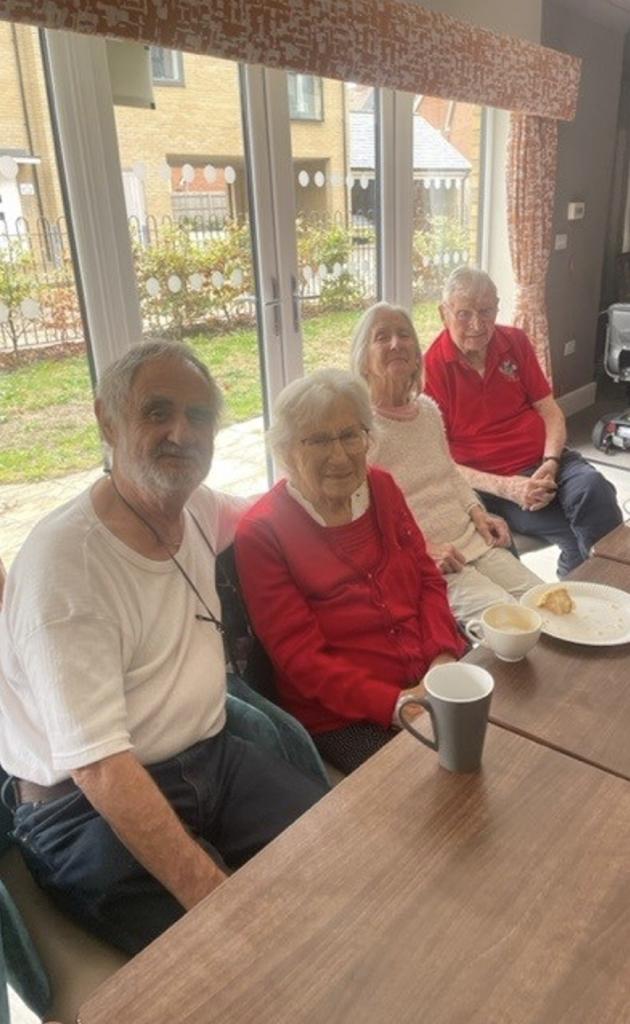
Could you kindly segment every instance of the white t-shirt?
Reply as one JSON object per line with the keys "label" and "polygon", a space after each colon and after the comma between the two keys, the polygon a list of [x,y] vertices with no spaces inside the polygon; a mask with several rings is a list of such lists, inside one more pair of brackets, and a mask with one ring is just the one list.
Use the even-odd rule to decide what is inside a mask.
{"label": "white t-shirt", "polygon": [[[10,570],[0,619],[0,762],[9,774],[47,786],[67,778],[72,770],[130,748],[144,765],[159,762],[220,731],[225,722],[225,667],[221,635],[212,623],[195,619],[205,610],[172,561],[152,561],[130,549],[104,526],[95,514],[88,490],[50,514],[34,528]],[[176,556],[215,615],[221,617],[215,585],[215,562],[188,510],[192,511],[217,554],[232,542],[236,524],[250,502],[200,487],[187,503],[183,541]]]}

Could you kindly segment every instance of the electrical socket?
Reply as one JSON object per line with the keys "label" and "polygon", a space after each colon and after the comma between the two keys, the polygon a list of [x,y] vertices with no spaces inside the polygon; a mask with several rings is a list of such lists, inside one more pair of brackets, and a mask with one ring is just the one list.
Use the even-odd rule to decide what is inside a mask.
{"label": "electrical socket", "polygon": [[568,356],[574,354],[576,347],[576,343],[575,339],[571,339],[565,343],[564,348],[564,356]]}

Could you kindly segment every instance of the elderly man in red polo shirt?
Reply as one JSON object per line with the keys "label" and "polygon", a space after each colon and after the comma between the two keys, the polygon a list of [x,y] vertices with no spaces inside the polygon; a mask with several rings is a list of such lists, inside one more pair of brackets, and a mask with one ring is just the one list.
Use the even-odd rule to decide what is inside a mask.
{"label": "elderly man in red polo shirt", "polygon": [[586,559],[593,544],[622,521],[614,487],[578,453],[567,448],[565,419],[540,368],[532,346],[523,330],[494,324],[499,304],[495,284],[484,271],[460,266],[447,279],[440,311],[445,328],[429,348],[425,362],[426,392],[438,403],[444,418],[452,456],[471,485],[479,492],[489,511],[504,517],[513,530],[543,538],[561,547],[557,574],[562,577]]}

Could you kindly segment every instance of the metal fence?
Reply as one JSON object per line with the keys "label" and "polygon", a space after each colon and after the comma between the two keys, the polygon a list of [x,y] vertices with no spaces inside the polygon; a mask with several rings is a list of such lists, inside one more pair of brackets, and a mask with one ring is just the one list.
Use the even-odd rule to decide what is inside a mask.
{"label": "metal fence", "polygon": [[[256,307],[248,220],[237,221],[215,216],[152,216],[143,218],[129,217],[129,223],[145,331],[167,331],[177,335],[204,328],[231,327],[234,320],[254,322]],[[61,217],[54,221],[39,219],[32,224],[21,218],[13,235],[0,228],[0,353],[83,341],[83,331],[65,219]],[[378,275],[376,235],[372,217],[364,214],[352,217],[349,227],[340,213],[330,216],[300,215],[297,220],[298,278],[295,286],[305,315],[324,310],[355,308],[376,300]],[[433,297],[451,268],[469,259],[464,249],[413,256],[414,298]]]}
{"label": "metal fence", "polygon": [[39,219],[32,225],[23,217],[15,222],[15,231],[9,235],[4,224],[0,224],[0,349],[16,351],[20,348],[79,341],[84,338],[77,297],[65,218],[61,217],[54,221]]}

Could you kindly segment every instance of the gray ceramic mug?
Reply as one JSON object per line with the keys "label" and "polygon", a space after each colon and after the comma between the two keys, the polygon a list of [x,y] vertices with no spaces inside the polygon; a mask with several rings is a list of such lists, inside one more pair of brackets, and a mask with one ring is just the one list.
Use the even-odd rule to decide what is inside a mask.
{"label": "gray ceramic mug", "polygon": [[[401,725],[425,745],[437,751],[440,765],[449,771],[465,773],[479,771],[494,682],[492,676],[483,668],[461,662],[456,662],[433,667],[427,674],[424,681],[427,698],[410,696],[401,702],[399,713]],[[405,718],[404,709],[411,704],[420,705],[429,712],[435,738],[431,739],[420,732],[411,721]]]}

